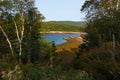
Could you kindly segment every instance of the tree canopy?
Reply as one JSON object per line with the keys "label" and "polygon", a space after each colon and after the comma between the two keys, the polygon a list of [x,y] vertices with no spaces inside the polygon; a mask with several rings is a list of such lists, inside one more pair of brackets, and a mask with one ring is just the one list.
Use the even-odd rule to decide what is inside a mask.
{"label": "tree canopy", "polygon": [[[120,1],[118,0],[106,0],[108,1],[104,0],[88,0],[90,1],[86,1],[82,7],[81,11],[85,11],[87,14],[86,16],[88,20],[88,27],[85,29],[92,35],[90,35],[92,39],[92,36],[97,37],[93,40],[98,39],[97,42],[98,40],[97,44],[98,43],[101,41],[105,42],[108,41],[113,41],[114,37],[115,39],[115,41],[119,41],[120,39],[120,33],[119,35],[120,27],[119,29],[120,21]],[[94,29],[91,31],[89,30]],[[95,36],[94,34],[95,32]]]}
{"label": "tree canopy", "polygon": [[[35,56],[37,56],[40,50],[39,51],[40,47],[39,43],[40,37],[40,33],[39,35],[42,19],[43,21],[43,15],[41,15],[39,11],[37,9],[34,4],[34,0],[4,0],[0,1],[0,31],[1,38],[0,42],[4,44],[0,46],[1,48],[0,53],[4,55],[6,52],[5,53],[3,52],[2,48],[8,50],[4,50],[4,51],[8,51],[7,53],[11,52],[10,51],[9,49],[10,47],[12,55],[12,56],[16,57],[16,56],[20,59],[25,60],[23,59],[34,61],[35,58],[36,60]],[[4,41],[7,40],[7,42]],[[9,45],[9,47],[8,47],[7,45]],[[27,55],[26,57],[24,56]],[[33,53],[34,51],[34,55]],[[33,56],[35,57],[32,57]]]}
{"label": "tree canopy", "polygon": [[[119,75],[120,76],[119,72],[120,70],[120,62],[119,64],[120,56],[120,0],[86,0],[82,7],[81,11],[82,11],[86,12],[87,26],[85,29],[85,31],[89,34],[85,36],[84,37],[84,42],[83,44],[79,46],[79,51],[75,60],[75,68],[77,69],[81,69],[89,72],[93,74],[96,80],[118,80],[120,79]],[[114,69],[113,67],[114,65]]]}

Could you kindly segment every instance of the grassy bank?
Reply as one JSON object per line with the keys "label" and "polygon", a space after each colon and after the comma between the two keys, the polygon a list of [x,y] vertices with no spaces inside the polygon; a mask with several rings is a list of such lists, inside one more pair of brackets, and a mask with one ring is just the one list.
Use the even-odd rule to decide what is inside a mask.
{"label": "grassy bank", "polygon": [[78,41],[78,37],[73,37],[75,38],[70,38],[66,41],[68,42],[62,43],[64,44],[57,45],[57,50],[56,50],[59,56],[58,55],[59,59],[60,59],[64,62],[66,63],[70,63],[76,55],[76,51],[77,53],[79,49],[78,48],[79,45],[83,42],[82,39],[79,39]]}

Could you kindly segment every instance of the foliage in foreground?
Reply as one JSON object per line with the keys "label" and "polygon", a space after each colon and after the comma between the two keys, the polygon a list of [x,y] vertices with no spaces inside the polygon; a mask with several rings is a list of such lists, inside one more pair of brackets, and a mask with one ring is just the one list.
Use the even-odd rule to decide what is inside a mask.
{"label": "foliage in foreground", "polygon": [[84,71],[78,70],[72,70],[72,69],[68,71],[63,71],[59,68],[61,67],[52,68],[54,67],[46,66],[48,67],[42,66],[34,66],[33,64],[29,63],[23,66],[24,65],[18,65],[14,68],[11,70],[6,71],[2,71],[2,79],[5,80],[94,80],[94,79],[90,73],[90,75]]}
{"label": "foliage in foreground", "polygon": [[[120,48],[120,44],[114,51],[111,43],[111,42],[107,43],[106,42],[106,46],[104,46],[93,48],[88,48],[89,46],[89,44],[85,44],[85,43],[83,44],[79,47],[80,49],[79,53],[77,53],[77,56],[74,61],[74,65],[75,69],[82,70],[83,70],[89,73],[92,73],[95,79],[98,80],[119,80],[120,78],[120,72],[119,74],[120,70],[120,50],[119,52]],[[114,57],[113,59],[113,55],[114,53]]]}

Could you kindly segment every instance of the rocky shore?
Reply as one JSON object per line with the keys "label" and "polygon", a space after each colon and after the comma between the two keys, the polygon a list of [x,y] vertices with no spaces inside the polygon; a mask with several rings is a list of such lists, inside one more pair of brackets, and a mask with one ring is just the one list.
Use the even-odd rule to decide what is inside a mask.
{"label": "rocky shore", "polygon": [[64,40],[71,41],[80,41],[82,43],[83,42],[83,38],[79,36],[80,37],[68,37],[64,38]]}

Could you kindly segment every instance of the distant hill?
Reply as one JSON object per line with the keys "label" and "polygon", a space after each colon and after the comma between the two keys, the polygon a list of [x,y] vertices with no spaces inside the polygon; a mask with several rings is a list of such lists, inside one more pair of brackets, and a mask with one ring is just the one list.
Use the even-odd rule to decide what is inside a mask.
{"label": "distant hill", "polygon": [[42,31],[76,31],[74,32],[79,31],[83,31],[83,30],[85,27],[85,22],[81,22],[69,21],[49,21],[47,22],[43,22],[42,29]]}
{"label": "distant hill", "polygon": [[83,27],[85,26],[85,22],[83,21],[48,21],[52,23],[63,24],[74,26],[78,26]]}

